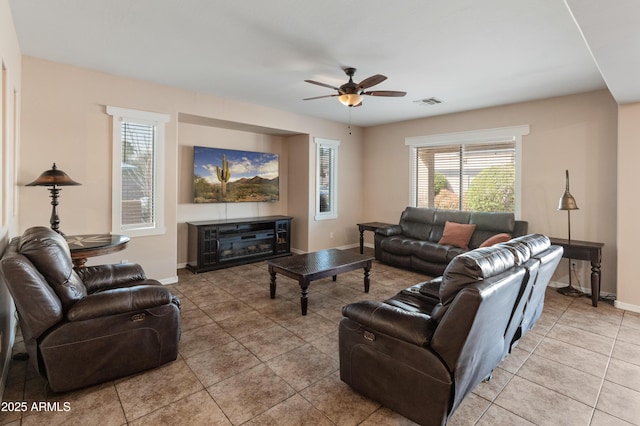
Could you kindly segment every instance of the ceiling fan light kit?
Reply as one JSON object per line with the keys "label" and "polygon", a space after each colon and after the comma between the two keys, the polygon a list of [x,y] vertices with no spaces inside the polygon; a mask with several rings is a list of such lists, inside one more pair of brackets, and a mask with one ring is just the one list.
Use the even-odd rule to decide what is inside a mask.
{"label": "ceiling fan light kit", "polygon": [[308,100],[337,96],[339,101],[344,105],[350,107],[354,107],[361,106],[364,96],[362,95],[389,97],[401,97],[406,95],[406,92],[396,91],[375,91],[367,92],[366,89],[382,82],[388,78],[385,75],[377,74],[363,80],[359,83],[356,83],[352,80],[356,70],[355,68],[345,68],[344,71],[349,77],[349,81],[338,88],[328,84],[306,79],[305,82],[336,90],[338,94],[327,95],[303,99]]}
{"label": "ceiling fan light kit", "polygon": [[362,100],[363,100],[363,96],[359,94],[343,94],[338,97],[339,101],[344,105],[350,107],[356,106],[360,104],[361,104]]}

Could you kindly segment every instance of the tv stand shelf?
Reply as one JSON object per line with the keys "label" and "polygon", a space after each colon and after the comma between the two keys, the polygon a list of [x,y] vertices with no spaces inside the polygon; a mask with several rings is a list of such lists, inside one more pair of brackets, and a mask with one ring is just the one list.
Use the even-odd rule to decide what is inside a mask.
{"label": "tv stand shelf", "polygon": [[249,218],[207,221],[187,222],[188,228],[188,260],[187,269],[196,273],[249,263],[277,257],[290,255],[291,217],[287,216],[267,216]]}

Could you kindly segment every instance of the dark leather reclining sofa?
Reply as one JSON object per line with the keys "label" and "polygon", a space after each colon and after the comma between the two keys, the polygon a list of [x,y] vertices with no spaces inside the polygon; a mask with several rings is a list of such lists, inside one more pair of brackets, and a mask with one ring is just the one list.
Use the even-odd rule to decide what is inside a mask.
{"label": "dark leather reclining sofa", "polygon": [[[525,235],[529,229],[527,221],[515,220],[514,213],[475,212],[426,208],[407,207],[401,214],[399,224],[377,229],[375,236],[375,258],[384,263],[394,266],[419,271],[435,276],[442,275],[446,267],[454,257],[471,249],[477,248],[490,237],[503,233],[507,234],[512,238]],[[440,244],[444,229],[447,221],[462,224],[475,224],[475,229],[466,248]]]}
{"label": "dark leather reclining sofa", "polygon": [[430,283],[418,284],[385,301],[361,301],[345,306],[339,328],[340,378],[355,390],[422,425],[444,425],[463,399],[480,383],[491,376],[493,370],[509,353],[523,334],[532,328],[542,312],[546,287],[562,256],[562,247],[551,245],[547,236],[532,234],[487,248],[480,248],[457,256],[446,268],[435,299],[430,290],[420,291]]}

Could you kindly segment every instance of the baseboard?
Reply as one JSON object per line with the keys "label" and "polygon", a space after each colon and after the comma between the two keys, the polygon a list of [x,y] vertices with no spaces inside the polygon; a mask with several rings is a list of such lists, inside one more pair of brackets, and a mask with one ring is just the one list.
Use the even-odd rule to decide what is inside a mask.
{"label": "baseboard", "polygon": [[621,302],[617,300],[615,301],[614,302],[614,307],[632,312],[636,313],[640,313],[640,306]]}
{"label": "baseboard", "polygon": [[178,282],[178,276],[176,275],[177,276],[169,277],[170,278],[157,279],[160,283],[164,285],[173,284]]}
{"label": "baseboard", "polygon": [[[600,291],[600,299],[606,299],[616,301],[616,293],[611,293]],[[555,288],[559,288],[566,287],[568,284],[565,282],[550,281],[547,287]],[[589,286],[588,288],[581,286],[574,286],[574,287],[586,294],[591,294],[591,289]],[[615,303],[618,303],[614,301],[614,305],[614,306],[618,307]],[[625,308],[620,308],[623,309]]]}
{"label": "baseboard", "polygon": [[350,244],[342,246],[336,247],[337,249],[344,250],[355,248],[359,248],[359,243],[354,243],[356,244]]}

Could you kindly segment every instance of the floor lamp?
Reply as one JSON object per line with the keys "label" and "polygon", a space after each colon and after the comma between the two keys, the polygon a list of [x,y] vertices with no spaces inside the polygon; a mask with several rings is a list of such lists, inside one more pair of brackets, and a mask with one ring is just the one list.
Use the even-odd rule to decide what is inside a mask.
{"label": "floor lamp", "polygon": [[[571,243],[571,227],[570,214],[572,210],[578,210],[577,204],[574,198],[569,191],[569,172],[566,170],[565,190],[559,201],[558,210],[566,210],[568,217],[568,238],[569,246]],[[572,270],[571,259],[568,259],[569,269],[569,286],[558,288],[558,292],[564,295],[572,296],[576,297],[581,296],[585,293],[572,286]]]}
{"label": "floor lamp", "polygon": [[56,165],[54,162],[52,168],[44,172],[34,181],[25,186],[48,186],[51,193],[51,199],[52,211],[50,219],[51,229],[60,234],[64,235],[59,229],[60,220],[58,214],[58,202],[60,186],[76,186],[81,184],[71,179],[66,173],[61,170],[57,169]]}

